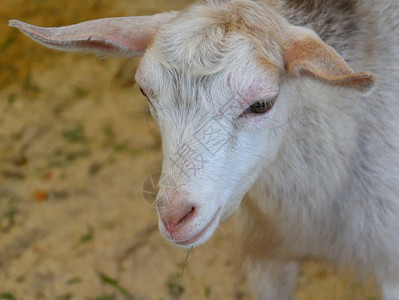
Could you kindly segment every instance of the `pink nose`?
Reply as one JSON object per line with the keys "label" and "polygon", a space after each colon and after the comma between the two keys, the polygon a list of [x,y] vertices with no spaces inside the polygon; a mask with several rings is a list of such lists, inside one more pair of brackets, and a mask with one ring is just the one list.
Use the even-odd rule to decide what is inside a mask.
{"label": "pink nose", "polygon": [[196,209],[194,205],[188,202],[181,199],[174,199],[171,201],[163,201],[161,197],[161,201],[159,198],[157,204],[160,217],[163,223],[165,228],[171,235],[171,237],[187,224],[188,224],[193,217]]}

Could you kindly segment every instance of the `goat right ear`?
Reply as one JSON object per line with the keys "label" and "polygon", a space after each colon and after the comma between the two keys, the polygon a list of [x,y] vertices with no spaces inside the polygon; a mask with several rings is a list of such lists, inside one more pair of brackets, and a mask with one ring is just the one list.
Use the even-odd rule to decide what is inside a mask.
{"label": "goat right ear", "polygon": [[345,61],[334,49],[325,43],[311,30],[300,27],[292,26],[289,38],[284,48],[285,54],[285,63],[287,72],[299,76],[309,76],[331,85],[353,88],[358,90],[364,92],[370,89],[374,86],[376,79],[375,75],[371,72],[366,71],[362,72],[354,72],[350,66]]}
{"label": "goat right ear", "polygon": [[122,56],[141,56],[144,52],[158,31],[160,26],[170,21],[180,13],[176,11],[172,11],[148,16],[122,17],[100,19],[88,21],[68,26],[47,28],[35,26],[16,20],[10,20],[8,25],[18,28],[25,34],[34,40],[48,47],[66,51],[76,51],[91,52],[101,54],[108,54]]}

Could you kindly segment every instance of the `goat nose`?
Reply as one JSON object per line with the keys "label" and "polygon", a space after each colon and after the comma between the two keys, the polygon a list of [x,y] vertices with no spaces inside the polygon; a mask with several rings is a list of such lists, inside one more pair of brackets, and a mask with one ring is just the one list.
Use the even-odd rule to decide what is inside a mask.
{"label": "goat nose", "polygon": [[173,235],[177,232],[189,222],[193,218],[196,207],[189,203],[181,203],[179,200],[178,203],[170,203],[164,207],[160,207],[159,210],[160,216],[165,227],[167,231],[171,234],[173,239]]}

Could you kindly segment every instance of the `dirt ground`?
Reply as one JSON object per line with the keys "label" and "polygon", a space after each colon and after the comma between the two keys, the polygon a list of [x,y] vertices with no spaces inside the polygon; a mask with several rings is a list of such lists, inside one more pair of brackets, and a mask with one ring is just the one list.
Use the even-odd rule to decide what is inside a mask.
{"label": "dirt ground", "polygon": [[[231,251],[238,243],[234,217],[222,225],[212,240],[191,253],[182,279],[180,275],[187,252],[176,248],[166,242],[158,232],[156,210],[142,199],[141,188],[148,175],[159,172],[162,159],[159,134],[149,114],[146,102],[132,81],[137,60],[117,59],[100,59],[89,55],[64,53],[46,49],[31,41],[16,30],[6,26],[8,19],[15,18],[38,25],[56,26],[74,23],[94,18],[146,14],[183,7],[190,1],[132,0],[1,0],[0,7],[0,299],[216,299],[251,299],[244,276],[238,271],[236,262],[242,260]],[[354,280],[349,271],[339,273],[327,266],[308,264],[300,275],[295,300],[314,299],[381,299],[373,283],[363,284]]]}

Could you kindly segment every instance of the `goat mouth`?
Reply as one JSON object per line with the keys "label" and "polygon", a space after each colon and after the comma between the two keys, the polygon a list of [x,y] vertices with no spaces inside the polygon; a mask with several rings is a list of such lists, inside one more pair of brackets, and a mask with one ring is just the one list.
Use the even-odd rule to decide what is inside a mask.
{"label": "goat mouth", "polygon": [[173,241],[175,244],[183,246],[187,246],[197,241],[200,237],[204,235],[204,234],[215,222],[218,216],[220,211],[220,207],[219,207],[212,218],[204,228],[199,232],[192,237],[186,240],[177,241]]}

